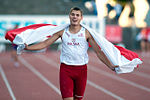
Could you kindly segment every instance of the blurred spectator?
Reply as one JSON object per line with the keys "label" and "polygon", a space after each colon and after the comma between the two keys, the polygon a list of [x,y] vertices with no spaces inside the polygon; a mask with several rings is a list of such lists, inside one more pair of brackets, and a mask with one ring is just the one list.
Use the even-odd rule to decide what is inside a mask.
{"label": "blurred spectator", "polygon": [[142,53],[143,54],[144,54],[150,51],[150,27],[145,27],[147,28],[143,28],[139,34],[137,36],[137,41],[138,39],[141,43],[140,42]]}
{"label": "blurred spectator", "polygon": [[[17,51],[17,45],[13,44],[12,45],[11,56],[13,63],[14,61],[14,66],[17,67],[19,67],[19,64],[17,52],[16,49]],[[19,24],[17,24],[14,26],[15,27],[6,31],[9,31],[15,29],[17,29],[19,26]]]}
{"label": "blurred spectator", "polygon": [[117,3],[112,4],[108,2],[106,5],[106,6],[108,10],[107,11],[108,15],[113,9],[115,11],[116,15],[115,14],[115,19],[118,20],[120,16],[123,9],[123,6],[121,4]]}
{"label": "blurred spectator", "polygon": [[97,15],[97,10],[96,6],[95,1],[86,1],[85,4],[84,4],[87,9],[95,15]]}
{"label": "blurred spectator", "polygon": [[17,49],[17,45],[13,44],[12,45],[11,57],[14,63],[15,68],[16,67],[19,67],[20,63],[19,65],[18,56],[16,51]]}
{"label": "blurred spectator", "polygon": [[120,16],[123,9],[123,8],[120,4],[116,4],[116,7],[115,5],[114,9],[116,12],[116,18],[115,16],[116,20],[118,20]]}

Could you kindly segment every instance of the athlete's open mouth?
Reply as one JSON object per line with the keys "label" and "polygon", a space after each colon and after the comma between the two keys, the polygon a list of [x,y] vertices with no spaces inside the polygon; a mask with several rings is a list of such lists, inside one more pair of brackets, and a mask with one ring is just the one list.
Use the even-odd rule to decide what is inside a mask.
{"label": "athlete's open mouth", "polygon": [[72,20],[73,22],[77,22],[79,20]]}

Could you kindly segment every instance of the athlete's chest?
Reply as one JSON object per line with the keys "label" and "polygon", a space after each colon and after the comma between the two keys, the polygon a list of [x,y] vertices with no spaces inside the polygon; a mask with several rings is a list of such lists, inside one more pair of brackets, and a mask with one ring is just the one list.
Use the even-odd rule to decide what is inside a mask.
{"label": "athlete's chest", "polygon": [[69,45],[73,46],[71,45],[75,46],[83,44],[86,40],[85,38],[85,34],[86,33],[82,32],[75,34],[71,34],[67,32],[64,32],[63,37],[62,39],[65,44],[68,45]]}
{"label": "athlete's chest", "polygon": [[85,33],[85,28],[84,30],[83,26],[79,32],[74,34],[70,33],[69,28],[66,29],[63,34],[62,41],[63,43],[69,46],[77,46],[85,44],[86,40]]}

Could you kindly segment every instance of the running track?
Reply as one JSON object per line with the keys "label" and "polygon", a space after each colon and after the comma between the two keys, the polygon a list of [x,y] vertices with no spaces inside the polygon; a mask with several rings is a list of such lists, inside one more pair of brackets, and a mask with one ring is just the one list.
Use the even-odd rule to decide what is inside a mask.
{"label": "running track", "polygon": [[[49,51],[45,53],[25,53],[20,56],[19,55],[20,61],[20,65],[19,67],[15,67],[11,59],[10,54],[9,52],[3,53],[0,54],[0,100],[61,100],[61,97],[59,89],[59,57],[60,53],[55,51]],[[139,68],[134,70],[134,72],[126,74],[120,74],[118,75],[113,72],[109,69],[102,63],[99,61],[95,54],[91,51],[90,50],[89,55],[90,60],[88,66],[88,80],[84,98],[84,100],[150,100],[150,66],[149,58],[150,60],[150,55],[147,55],[143,57],[142,58],[144,62],[143,64],[139,66]]]}

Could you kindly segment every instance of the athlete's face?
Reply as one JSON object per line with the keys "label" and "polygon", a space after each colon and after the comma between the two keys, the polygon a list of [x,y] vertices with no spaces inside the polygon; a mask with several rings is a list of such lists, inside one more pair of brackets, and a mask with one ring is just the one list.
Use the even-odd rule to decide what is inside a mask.
{"label": "athlete's face", "polygon": [[83,18],[80,11],[76,10],[72,10],[72,11],[69,16],[70,20],[70,24],[73,25],[80,25],[80,22],[82,19]]}

